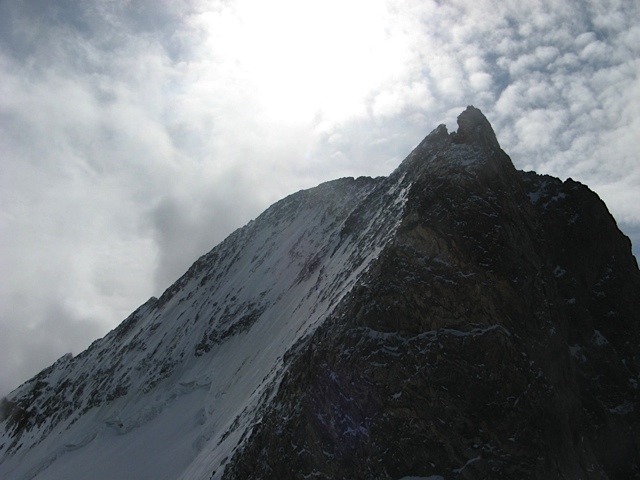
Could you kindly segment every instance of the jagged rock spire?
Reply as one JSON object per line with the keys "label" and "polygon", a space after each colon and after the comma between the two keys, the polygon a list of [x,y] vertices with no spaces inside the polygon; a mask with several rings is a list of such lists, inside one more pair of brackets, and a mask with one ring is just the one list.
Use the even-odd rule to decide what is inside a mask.
{"label": "jagged rock spire", "polygon": [[442,175],[448,175],[455,171],[474,171],[481,174],[483,181],[496,175],[503,177],[507,183],[512,183],[514,178],[506,178],[515,174],[515,169],[508,155],[501,149],[491,124],[481,111],[473,106],[469,106],[457,117],[458,131],[449,133],[446,126],[442,124],[426,136],[397,169],[401,172],[409,171],[418,176],[425,172],[429,175],[433,175],[437,171]]}
{"label": "jagged rock spire", "polygon": [[492,150],[500,150],[500,146],[498,142],[494,131],[490,123],[481,111],[473,106],[469,106],[457,117],[458,130],[454,135],[454,141],[457,143],[479,144]]}

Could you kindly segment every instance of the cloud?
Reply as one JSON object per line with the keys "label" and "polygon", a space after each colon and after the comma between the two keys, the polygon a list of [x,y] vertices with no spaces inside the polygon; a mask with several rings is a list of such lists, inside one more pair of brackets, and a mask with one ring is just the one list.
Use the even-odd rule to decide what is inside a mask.
{"label": "cloud", "polygon": [[0,265],[6,280],[0,287],[0,363],[7,366],[0,374],[0,396],[66,352],[76,353],[182,274],[195,259],[275,201],[289,193],[339,176],[388,175],[432,127],[445,122],[455,129],[455,118],[468,103],[480,107],[492,122],[501,143],[518,168],[579,180],[593,187],[636,241],[640,216],[637,188],[640,172],[635,151],[640,127],[640,27],[633,22],[640,14],[635,2],[589,1],[578,4],[559,1],[423,0],[331,1],[315,6],[289,0],[220,2],[205,0],[114,2],[103,0],[81,1],[0,2],[0,134],[4,168],[0,180]]}

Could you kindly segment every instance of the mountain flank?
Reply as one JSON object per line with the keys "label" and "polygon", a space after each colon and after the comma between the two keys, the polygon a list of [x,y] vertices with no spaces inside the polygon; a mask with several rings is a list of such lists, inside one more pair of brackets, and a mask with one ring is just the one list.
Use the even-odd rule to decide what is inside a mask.
{"label": "mountain flank", "polygon": [[640,272],[629,241],[596,194],[578,182],[516,170],[482,111],[470,106],[458,118],[458,131],[450,134],[443,124],[430,133],[389,177],[334,180],[282,199],[206,254],[158,299],[152,298],[115,329],[76,357],[67,355],[4,398],[0,415],[0,477],[16,479],[90,478],[217,479],[411,479],[617,479],[640,478]]}

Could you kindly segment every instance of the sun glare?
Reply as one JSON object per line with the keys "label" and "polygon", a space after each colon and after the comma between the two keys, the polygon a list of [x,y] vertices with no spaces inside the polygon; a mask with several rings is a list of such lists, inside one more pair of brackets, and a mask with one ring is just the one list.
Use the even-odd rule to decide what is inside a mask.
{"label": "sun glare", "polygon": [[336,0],[319,3],[298,2],[290,0],[267,2],[251,0],[238,0],[231,14],[225,15],[224,26],[219,16],[209,25],[213,49],[221,53],[243,73],[265,113],[275,120],[297,122],[320,117],[338,120],[364,113],[367,93],[387,79],[399,58],[390,37],[387,12],[382,1],[355,2],[343,2]]}

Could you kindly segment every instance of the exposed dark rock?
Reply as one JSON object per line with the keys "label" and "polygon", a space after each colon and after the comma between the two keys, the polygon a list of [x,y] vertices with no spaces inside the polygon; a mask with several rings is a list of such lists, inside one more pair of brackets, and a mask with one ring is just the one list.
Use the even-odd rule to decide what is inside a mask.
{"label": "exposed dark rock", "polygon": [[[459,118],[460,131],[447,137],[443,125],[430,134],[405,163],[415,173],[403,218],[393,242],[387,243],[375,266],[322,326],[298,348],[303,353],[293,357],[277,396],[246,445],[235,457],[224,478],[401,478],[407,476],[477,479],[640,478],[640,395],[640,275],[627,238],[619,231],[601,199],[581,184],[516,171],[498,144],[490,125],[480,111],[470,106]],[[460,145],[472,148],[461,152]]]}
{"label": "exposed dark rock", "polygon": [[453,134],[454,141],[458,143],[464,143],[476,145],[480,145],[491,150],[498,151],[500,147],[492,126],[480,110],[472,106],[468,106],[466,110],[459,115],[457,120],[458,124],[458,131]]}

